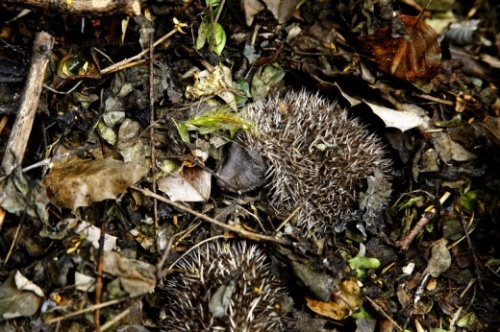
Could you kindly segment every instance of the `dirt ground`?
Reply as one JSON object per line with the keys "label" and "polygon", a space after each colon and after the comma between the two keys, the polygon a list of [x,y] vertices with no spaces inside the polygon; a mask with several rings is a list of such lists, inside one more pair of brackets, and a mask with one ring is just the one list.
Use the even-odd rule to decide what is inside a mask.
{"label": "dirt ground", "polygon": [[[500,100],[497,89],[500,83],[500,8],[496,1],[434,0],[428,4],[415,0],[200,1],[196,0],[62,0],[58,1],[6,0],[0,7],[0,331],[500,331],[500,218]],[[264,107],[270,112],[251,116],[246,112]]]}

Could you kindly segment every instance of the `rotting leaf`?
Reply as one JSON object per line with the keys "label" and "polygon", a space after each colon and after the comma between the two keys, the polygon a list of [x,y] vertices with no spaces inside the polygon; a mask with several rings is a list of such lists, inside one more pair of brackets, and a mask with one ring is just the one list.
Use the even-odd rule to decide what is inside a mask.
{"label": "rotting leaf", "polygon": [[117,144],[116,146],[118,151],[123,158],[125,162],[135,162],[139,164],[143,164],[145,160],[144,156],[148,154],[148,150],[146,146],[141,139],[141,135],[142,129],[139,123],[127,118],[122,122],[118,131]]}
{"label": "rotting leaf", "polygon": [[285,71],[277,65],[271,64],[261,69],[253,76],[252,81],[252,85],[251,90],[254,101],[265,99],[269,93],[269,91],[283,79],[285,75]]}
{"label": "rotting leaf", "polygon": [[193,86],[188,86],[185,93],[187,98],[198,100],[202,98],[202,97],[216,95],[225,101],[232,109],[236,110],[237,106],[233,89],[231,70],[227,67],[219,65],[210,70],[206,70],[195,73],[195,82]]}
{"label": "rotting leaf", "polygon": [[75,270],[75,276],[74,274],[75,282],[75,288],[78,290],[85,292],[91,292],[95,291],[95,278],[79,272]]}
{"label": "rotting leaf", "polygon": [[129,163],[109,158],[104,159],[71,161],[54,167],[50,173],[43,179],[47,192],[52,203],[62,208],[69,208],[76,211],[77,207],[88,206],[95,202],[99,202],[108,199],[116,199],[118,196],[126,191],[128,187],[139,181],[147,172],[147,168],[141,165],[134,163]]}
{"label": "rotting leaf", "polygon": [[227,309],[230,303],[232,296],[236,289],[236,284],[238,281],[238,279],[241,275],[241,271],[240,273],[230,274],[225,282],[219,286],[210,299],[209,304],[209,310],[213,317],[216,318],[224,317],[226,315]]}
{"label": "rotting leaf", "polygon": [[362,305],[362,301],[361,290],[357,280],[353,279],[346,279],[339,284],[337,292],[335,293],[332,301],[328,302],[324,302],[306,297],[307,306],[313,311],[321,315],[337,320],[341,320],[348,317],[357,309]]}
{"label": "rotting leaf", "polygon": [[28,180],[22,172],[21,168],[16,167],[7,178],[5,186],[0,194],[0,206],[7,211],[11,213],[19,213],[25,211],[32,217],[38,218],[46,223],[48,220],[48,214],[46,211],[46,207],[49,202],[45,189],[39,181],[29,184]]}
{"label": "rotting leaf", "polygon": [[451,266],[451,255],[446,245],[445,241],[441,241],[432,247],[431,253],[431,257],[429,260],[428,265],[426,269],[426,272],[430,273],[432,277],[437,278]]}
{"label": "rotting leaf", "polygon": [[149,264],[144,262],[127,258],[116,252],[106,252],[103,256],[103,272],[104,272],[119,278],[122,288],[132,297],[153,292],[156,285],[156,278],[155,274],[156,270],[155,266]]}
{"label": "rotting leaf", "polygon": [[34,315],[37,311],[41,304],[44,294],[40,287],[35,284],[22,275],[18,270],[14,273],[11,273],[7,279],[0,287],[0,322],[6,319],[10,319],[18,317],[25,317]]}
{"label": "rotting leaf", "polygon": [[291,269],[294,276],[300,284],[301,284],[307,289],[310,294],[319,300],[319,302],[329,302],[332,296],[332,292],[338,279],[334,276],[326,271],[317,269],[317,263],[312,259],[308,257],[304,257],[300,256],[289,249],[281,246],[273,246],[274,252],[279,258],[287,263]]}
{"label": "rotting leaf", "polygon": [[397,35],[393,35],[392,27],[387,25],[383,25],[370,35],[358,37],[361,43],[362,52],[373,57],[373,59],[381,71],[391,74],[398,78],[406,80],[410,82],[415,82],[421,79],[430,79],[437,75],[441,60],[441,52],[437,34],[434,29],[418,17],[403,15],[398,15],[397,19],[404,28],[405,32],[402,36]]}

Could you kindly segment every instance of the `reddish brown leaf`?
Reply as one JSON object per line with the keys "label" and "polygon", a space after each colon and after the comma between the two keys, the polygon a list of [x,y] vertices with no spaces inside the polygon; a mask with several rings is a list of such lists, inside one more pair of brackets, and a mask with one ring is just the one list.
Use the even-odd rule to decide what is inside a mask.
{"label": "reddish brown leaf", "polygon": [[406,34],[400,37],[393,37],[390,26],[384,26],[377,29],[373,34],[360,37],[362,52],[373,58],[380,70],[410,82],[414,82],[420,79],[430,79],[437,75],[440,64],[440,46],[438,42],[438,36],[434,29],[417,17],[403,15],[399,15],[398,19],[406,31]]}

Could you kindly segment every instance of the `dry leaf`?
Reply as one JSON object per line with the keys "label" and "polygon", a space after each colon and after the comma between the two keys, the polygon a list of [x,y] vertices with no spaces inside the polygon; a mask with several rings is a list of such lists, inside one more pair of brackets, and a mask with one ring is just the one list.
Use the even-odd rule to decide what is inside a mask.
{"label": "dry leaf", "polygon": [[346,318],[362,305],[361,291],[357,280],[353,279],[348,279],[340,282],[338,292],[334,296],[333,301],[328,302],[324,302],[309,298],[306,297],[307,306],[313,311],[326,317],[337,320],[341,320]]}
{"label": "dry leaf", "polygon": [[135,163],[129,163],[109,158],[104,159],[88,160],[82,160],[74,161],[59,165],[53,168],[51,172],[43,179],[47,192],[52,203],[62,208],[69,208],[74,210],[82,206],[88,206],[95,202],[102,201],[108,199],[116,199],[118,196],[126,191],[128,187],[136,183],[147,173],[147,169],[143,166]]}
{"label": "dry leaf", "polygon": [[406,32],[403,36],[393,36],[391,26],[383,26],[379,28],[371,35],[358,37],[361,44],[362,52],[373,58],[380,70],[410,82],[415,82],[421,79],[430,79],[437,75],[440,66],[441,52],[437,34],[434,29],[418,17],[403,15],[398,16],[399,21],[404,28]]}
{"label": "dry leaf", "polygon": [[278,21],[281,24],[285,22],[291,18],[297,6],[301,1],[299,0],[261,0],[266,4],[268,9]]}
{"label": "dry leaf", "polygon": [[[101,229],[85,221],[81,220],[78,223],[78,224],[74,230],[75,233],[79,234],[84,235],[85,239],[86,240],[91,242],[94,248],[100,248]],[[117,244],[117,237],[105,233],[104,238],[103,252],[107,252],[115,249]]]}
{"label": "dry leaf", "polygon": [[429,125],[429,118],[425,115],[418,115],[410,111],[400,111],[382,106],[377,105],[364,101],[380,119],[385,123],[386,127],[391,128],[395,128],[399,129],[403,132],[416,127],[422,127],[427,128]]}
{"label": "dry leaf", "polygon": [[440,276],[444,272],[448,270],[451,265],[451,255],[444,241],[440,241],[432,247],[431,253],[431,257],[429,260],[428,265],[426,269],[426,272],[430,273],[432,277],[436,278]]}
{"label": "dry leaf", "polygon": [[37,312],[41,304],[44,294],[40,287],[29,280],[17,270],[15,273],[11,273],[8,278],[0,287],[0,322],[4,319],[9,319],[19,317],[25,317],[33,315]]}
{"label": "dry leaf", "polygon": [[245,21],[247,25],[247,26],[251,26],[253,22],[255,16],[265,8],[265,6],[258,0],[243,0],[242,3],[242,7],[245,17]]}
{"label": "dry leaf", "polygon": [[213,68],[213,70],[206,70],[195,73],[195,82],[193,86],[188,86],[186,89],[186,97],[192,99],[198,100],[206,96],[217,95],[227,103],[232,109],[236,110],[237,108],[234,92],[232,92],[233,88],[232,77],[231,70],[227,67],[220,65]]}
{"label": "dry leaf", "polygon": [[139,295],[153,292],[156,286],[156,267],[154,266],[138,260],[129,259],[116,252],[105,252],[103,258],[103,272],[110,274],[119,278],[121,286],[132,298]]}
{"label": "dry leaf", "polygon": [[167,194],[172,201],[193,202],[203,202],[208,200],[211,190],[211,174],[200,167],[184,167],[181,172],[177,172],[162,178],[158,179],[157,183],[158,185],[158,189]]}

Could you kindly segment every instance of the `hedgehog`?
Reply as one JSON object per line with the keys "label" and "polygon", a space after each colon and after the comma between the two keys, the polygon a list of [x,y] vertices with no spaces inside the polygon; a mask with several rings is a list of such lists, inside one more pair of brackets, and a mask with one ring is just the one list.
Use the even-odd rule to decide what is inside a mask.
{"label": "hedgehog", "polygon": [[251,331],[255,332],[264,331],[283,331],[283,316],[280,310],[280,300],[284,295],[284,288],[278,278],[272,273],[269,259],[262,248],[245,240],[235,240],[230,242],[220,241],[204,243],[181,259],[173,268],[174,272],[167,277],[165,288],[168,304],[165,308],[166,312],[166,318],[161,324],[169,331],[223,331],[232,332]]}
{"label": "hedgehog", "polygon": [[217,171],[217,183],[221,190],[247,192],[262,186],[266,189],[268,200],[278,218],[284,219],[290,216],[306,238],[323,239],[329,234],[342,231],[348,222],[356,219],[358,228],[376,230],[382,210],[386,207],[391,192],[390,184],[392,164],[381,140],[376,134],[370,132],[358,119],[349,117],[347,111],[334,102],[329,102],[318,94],[304,91],[274,95],[266,100],[253,103],[242,110],[242,116],[254,125],[253,129],[239,134],[230,147],[228,154]]}

